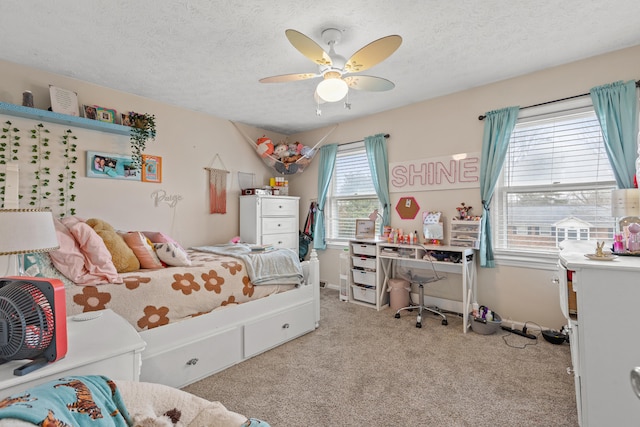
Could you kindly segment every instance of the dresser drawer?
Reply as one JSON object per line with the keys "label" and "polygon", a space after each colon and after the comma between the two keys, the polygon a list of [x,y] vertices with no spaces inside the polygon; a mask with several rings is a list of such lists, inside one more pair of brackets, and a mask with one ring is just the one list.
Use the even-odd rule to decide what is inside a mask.
{"label": "dresser drawer", "polygon": [[352,252],[357,255],[376,256],[376,245],[374,244],[360,243],[351,243],[352,247]]}
{"label": "dresser drawer", "polygon": [[270,244],[277,248],[289,248],[293,249],[297,251],[298,247],[298,241],[299,237],[297,232],[293,233],[275,234],[267,234],[263,235],[262,242],[264,244]]}
{"label": "dresser drawer", "polygon": [[267,217],[262,219],[262,230],[263,234],[272,234],[283,233],[298,232],[298,225],[297,221],[295,217]]}
{"label": "dresser drawer", "polygon": [[278,198],[274,197],[272,198],[266,198],[261,200],[261,210],[262,216],[287,216],[298,217],[298,199]]}
{"label": "dresser drawer", "polygon": [[168,351],[156,354],[143,359],[140,378],[141,381],[165,384],[174,387],[182,387],[242,361],[242,349],[241,327],[239,326],[219,332],[215,334],[174,348]]}
{"label": "dresser drawer", "polygon": [[310,302],[245,325],[244,332],[244,358],[250,357],[274,347],[295,337],[314,330],[315,325],[313,304]]}

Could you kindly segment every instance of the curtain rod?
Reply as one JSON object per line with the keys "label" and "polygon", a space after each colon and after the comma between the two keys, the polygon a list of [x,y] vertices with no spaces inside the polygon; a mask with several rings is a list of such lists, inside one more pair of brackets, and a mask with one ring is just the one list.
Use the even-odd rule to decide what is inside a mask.
{"label": "curtain rod", "polygon": [[[344,143],[340,143],[336,145],[342,146],[345,145],[358,143],[363,142],[365,141],[363,140],[359,140],[357,141],[353,141]],[[384,137],[386,139],[388,139],[390,136],[390,134],[385,134]]]}
{"label": "curtain rod", "polygon": [[[527,106],[519,108],[522,109],[520,110],[554,103],[573,99],[591,95],[589,94],[591,93],[585,93],[577,95],[554,100],[540,103]],[[477,120],[483,121],[486,117],[486,115],[480,115]],[[640,80],[639,80],[635,82],[636,86],[636,87],[640,87]]]}

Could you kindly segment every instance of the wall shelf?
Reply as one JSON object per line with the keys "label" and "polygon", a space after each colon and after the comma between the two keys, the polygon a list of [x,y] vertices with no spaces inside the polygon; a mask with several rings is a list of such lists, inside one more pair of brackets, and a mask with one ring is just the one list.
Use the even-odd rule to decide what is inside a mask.
{"label": "wall shelf", "polygon": [[77,117],[45,110],[38,109],[0,102],[0,114],[3,114],[35,120],[77,127],[109,133],[121,135],[130,136],[131,128],[123,125],[93,120],[82,117]]}

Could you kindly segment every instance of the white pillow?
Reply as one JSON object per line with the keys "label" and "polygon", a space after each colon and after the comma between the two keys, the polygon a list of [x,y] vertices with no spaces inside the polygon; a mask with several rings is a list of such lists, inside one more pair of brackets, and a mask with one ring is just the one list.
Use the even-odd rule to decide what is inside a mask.
{"label": "white pillow", "polygon": [[176,243],[155,243],[154,247],[156,251],[156,254],[160,260],[170,266],[191,266],[191,261],[187,253],[181,246]]}

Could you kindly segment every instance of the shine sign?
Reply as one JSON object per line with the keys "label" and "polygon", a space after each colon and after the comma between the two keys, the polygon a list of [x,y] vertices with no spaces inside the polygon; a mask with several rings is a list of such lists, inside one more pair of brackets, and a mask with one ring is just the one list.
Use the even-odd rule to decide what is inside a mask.
{"label": "shine sign", "polygon": [[426,159],[421,159],[389,164],[390,180],[390,192],[428,191],[479,187],[480,163],[480,153],[462,153],[448,156]]}

